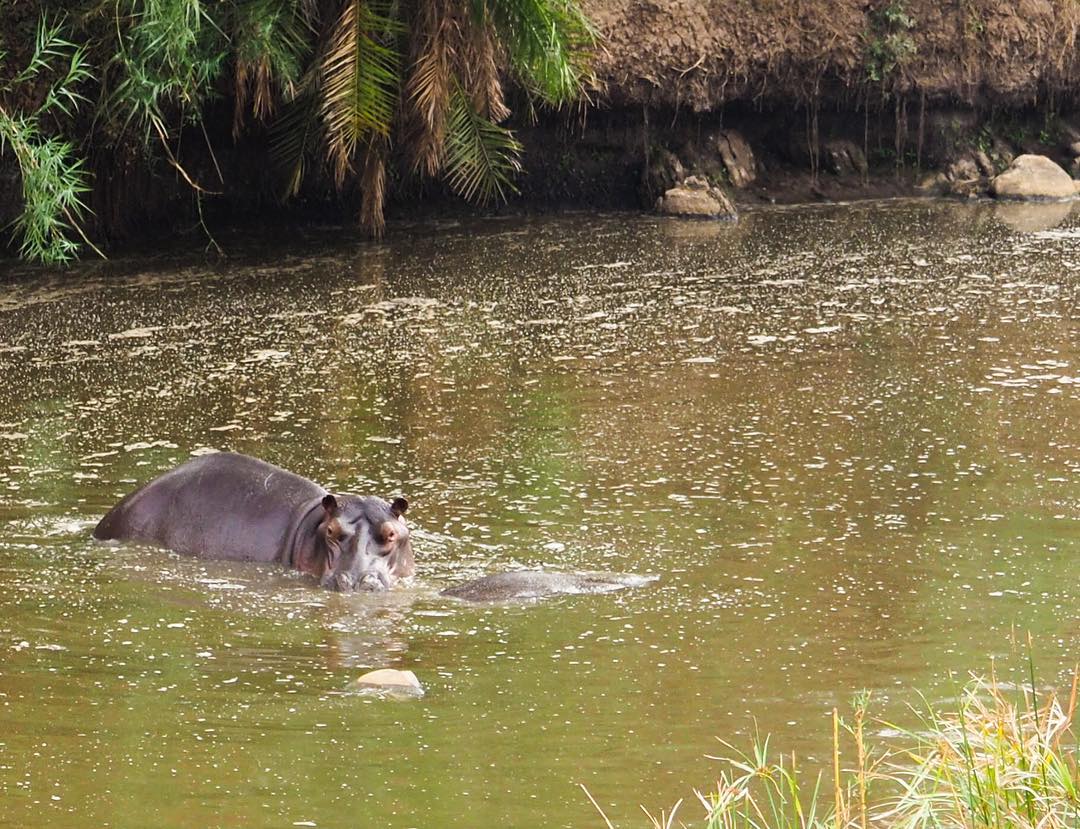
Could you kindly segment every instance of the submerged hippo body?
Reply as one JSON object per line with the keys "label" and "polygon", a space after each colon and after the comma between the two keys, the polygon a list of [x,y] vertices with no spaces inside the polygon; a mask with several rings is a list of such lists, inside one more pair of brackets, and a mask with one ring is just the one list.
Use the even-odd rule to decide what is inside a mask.
{"label": "submerged hippo body", "polygon": [[442,595],[478,602],[541,598],[547,596],[567,594],[604,593],[629,587],[638,587],[654,581],[656,577],[622,574],[598,573],[563,573],[534,570],[520,570],[491,575],[470,581],[442,591]]}
{"label": "submerged hippo body", "polygon": [[125,497],[102,518],[94,531],[95,538],[147,543],[201,558],[276,563],[314,575],[323,586],[341,590],[389,587],[396,579],[412,575],[414,563],[408,528],[402,518],[408,506],[403,497],[389,503],[380,498],[331,494],[314,482],[275,466],[244,455],[225,452],[199,456],[150,481]]}

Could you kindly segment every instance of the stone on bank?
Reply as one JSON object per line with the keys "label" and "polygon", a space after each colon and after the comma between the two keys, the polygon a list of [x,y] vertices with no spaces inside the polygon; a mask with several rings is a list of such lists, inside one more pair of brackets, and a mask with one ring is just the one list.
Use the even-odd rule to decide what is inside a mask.
{"label": "stone on bank", "polygon": [[734,205],[725,193],[720,188],[712,186],[703,178],[696,176],[689,176],[680,183],[666,191],[658,200],[656,206],[657,211],[662,214],[683,217],[721,219],[735,219],[737,215]]}
{"label": "stone on bank", "polygon": [[1016,157],[1008,169],[993,179],[990,189],[992,194],[999,199],[1039,200],[1068,199],[1075,197],[1076,190],[1072,177],[1061,167],[1045,156],[1028,154]]}

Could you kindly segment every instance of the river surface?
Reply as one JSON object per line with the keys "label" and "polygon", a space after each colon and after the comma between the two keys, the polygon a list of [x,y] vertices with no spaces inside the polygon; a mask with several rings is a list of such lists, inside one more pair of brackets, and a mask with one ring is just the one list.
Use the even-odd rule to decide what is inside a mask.
{"label": "river surface", "polygon": [[[227,261],[162,256],[85,265],[64,276],[10,269],[0,299],[0,827],[600,827],[582,782],[619,826],[645,826],[639,803],[655,811],[715,780],[720,737],[744,747],[756,729],[811,768],[829,762],[830,712],[870,688],[876,715],[901,720],[920,694],[946,703],[969,671],[1015,672],[1029,632],[1043,683],[1057,683],[1080,652],[1080,215],[1067,209],[910,202],[760,210],[729,226],[615,214],[398,225],[385,245],[358,244],[340,230],[227,241]],[[408,496],[419,571],[413,584],[385,595],[335,595],[272,567],[202,562],[136,546],[99,546],[89,536],[98,517],[137,483],[211,448],[252,453],[341,491]],[[539,566],[659,575],[643,589],[475,607],[438,596],[438,590],[485,573]],[[415,670],[428,693],[406,703],[355,694],[352,680],[378,666]]]}

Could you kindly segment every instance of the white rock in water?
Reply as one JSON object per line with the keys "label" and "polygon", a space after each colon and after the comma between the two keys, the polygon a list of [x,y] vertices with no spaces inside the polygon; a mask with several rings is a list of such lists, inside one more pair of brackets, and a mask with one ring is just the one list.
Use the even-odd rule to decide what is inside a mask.
{"label": "white rock in water", "polygon": [[354,683],[363,689],[383,690],[389,693],[408,696],[420,696],[424,695],[424,689],[415,674],[410,670],[378,669],[362,675]]}

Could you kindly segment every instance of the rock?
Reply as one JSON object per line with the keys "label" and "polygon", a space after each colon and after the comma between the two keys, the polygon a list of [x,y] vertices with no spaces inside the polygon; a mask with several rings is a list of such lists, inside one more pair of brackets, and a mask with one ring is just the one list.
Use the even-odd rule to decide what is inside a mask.
{"label": "rock", "polygon": [[1080,156],[1080,128],[1069,122],[1064,120],[1060,120],[1057,125],[1058,145],[1061,150],[1068,153],[1073,156]]}
{"label": "rock", "polygon": [[361,690],[384,692],[394,695],[412,697],[422,696],[424,692],[423,688],[415,674],[410,670],[379,669],[367,673],[358,678],[354,684]]}
{"label": "rock", "polygon": [[726,130],[719,133],[716,139],[716,146],[732,186],[742,189],[753,183],[757,176],[757,164],[752,150],[748,142],[737,130]]}
{"label": "rock", "polygon": [[[945,175],[947,182],[946,191],[951,195],[963,198],[975,198],[985,190],[985,179],[982,172],[984,162],[992,172],[993,168],[992,162],[982,151],[969,155],[964,155],[955,159],[948,165]],[[980,152],[983,158],[979,159]]]}
{"label": "rock", "polygon": [[826,169],[841,177],[861,176],[866,174],[868,170],[867,160],[861,148],[852,141],[844,139],[832,139],[824,143],[824,157]]}
{"label": "rock", "polygon": [[985,192],[984,180],[977,178],[950,182],[948,186],[948,194],[962,198],[974,199]]}
{"label": "rock", "polygon": [[1002,169],[1010,165],[1017,156],[1011,144],[999,137],[993,137],[989,151],[989,155],[992,161],[997,165],[997,169]]}
{"label": "rock", "polygon": [[963,156],[950,163],[946,171],[946,175],[951,182],[966,182],[975,181],[980,178],[980,173],[979,168],[974,159],[969,156]]}
{"label": "rock", "polygon": [[734,219],[737,215],[733,204],[724,192],[718,188],[710,186],[706,180],[696,176],[690,176],[679,185],[668,190],[657,202],[656,208],[658,212],[669,215],[687,217]]}
{"label": "rock", "polygon": [[663,193],[676,185],[686,177],[686,171],[680,159],[676,154],[665,148],[661,148],[651,157],[648,172],[648,196],[653,197],[659,193]]}
{"label": "rock", "polygon": [[722,156],[722,148],[729,143],[724,137],[725,133],[720,130],[707,130],[702,134],[688,139],[681,146],[678,153],[686,170],[686,176],[695,176],[702,177],[709,181],[718,181],[730,179],[731,175]]}
{"label": "rock", "polygon": [[972,154],[977,167],[982,174],[987,177],[993,177],[996,171],[990,158],[987,153],[982,150],[977,150]]}
{"label": "rock", "polygon": [[1063,199],[1072,198],[1077,194],[1072,178],[1065,170],[1048,158],[1038,155],[1023,155],[1016,158],[1005,172],[994,178],[991,184],[991,191],[997,198],[1010,199]]}
{"label": "rock", "polygon": [[1071,163],[1068,171],[1074,179],[1080,179],[1080,157],[1078,157],[1073,159]]}
{"label": "rock", "polygon": [[949,182],[944,173],[937,172],[928,175],[921,180],[917,185],[917,189],[930,194],[942,194],[949,191]]}

